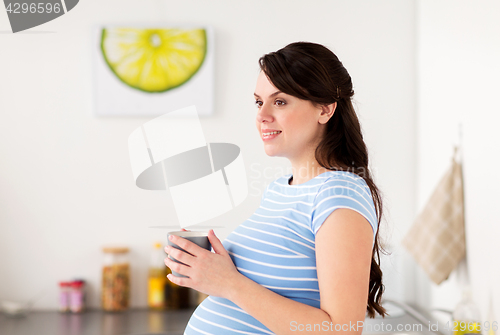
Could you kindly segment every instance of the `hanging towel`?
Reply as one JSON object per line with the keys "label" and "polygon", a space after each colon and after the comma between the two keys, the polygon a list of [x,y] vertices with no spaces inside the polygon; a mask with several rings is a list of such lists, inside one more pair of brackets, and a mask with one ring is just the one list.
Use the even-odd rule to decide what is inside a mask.
{"label": "hanging towel", "polygon": [[424,208],[415,221],[403,240],[403,244],[410,253],[429,276],[434,283],[439,284],[447,278],[465,256],[464,200],[463,191],[462,165],[456,159],[457,147],[455,151],[451,166],[440,181]]}

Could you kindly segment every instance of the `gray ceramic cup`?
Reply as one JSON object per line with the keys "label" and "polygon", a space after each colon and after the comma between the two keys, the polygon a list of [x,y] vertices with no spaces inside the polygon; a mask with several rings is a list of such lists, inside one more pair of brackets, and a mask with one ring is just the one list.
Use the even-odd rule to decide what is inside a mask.
{"label": "gray ceramic cup", "polygon": [[[179,236],[188,240],[207,250],[211,251],[211,245],[208,238],[208,231],[174,231],[167,234],[168,245],[180,250],[187,252],[183,249],[177,245],[170,241],[170,235],[174,235]],[[187,276],[182,275],[172,270],[173,275],[178,277],[182,277],[187,278]],[[183,264],[183,263],[178,261],[170,255],[167,256],[174,261]]]}

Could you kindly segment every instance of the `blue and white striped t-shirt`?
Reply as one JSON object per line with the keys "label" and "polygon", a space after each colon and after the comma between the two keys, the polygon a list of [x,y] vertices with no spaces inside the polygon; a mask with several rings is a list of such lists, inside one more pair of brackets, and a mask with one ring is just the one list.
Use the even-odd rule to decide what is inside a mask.
{"label": "blue and white striped t-shirt", "polygon": [[[252,216],[234,230],[223,242],[239,272],[256,282],[273,291],[290,299],[320,308],[320,299],[316,269],[315,238],[317,232],[327,217],[337,208],[347,208],[357,211],[367,219],[375,234],[378,226],[375,209],[370,190],[365,181],[354,173],[343,171],[328,171],[302,184],[288,185],[291,174],[277,179],[268,186],[263,195],[260,206]],[[185,335],[204,334],[273,334],[269,329],[229,300],[209,295],[195,310],[185,330]]]}

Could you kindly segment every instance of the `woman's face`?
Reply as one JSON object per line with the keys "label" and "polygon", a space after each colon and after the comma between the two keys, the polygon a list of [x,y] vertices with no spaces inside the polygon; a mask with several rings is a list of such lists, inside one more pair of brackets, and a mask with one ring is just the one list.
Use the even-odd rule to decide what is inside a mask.
{"label": "woman's face", "polygon": [[291,160],[309,159],[319,143],[323,135],[325,125],[320,123],[322,120],[322,107],[316,107],[309,101],[300,99],[290,95],[280,92],[269,80],[262,70],[258,77],[255,92],[255,99],[258,110],[256,118],[256,125],[264,144],[266,154],[270,156],[278,156],[285,157]]}

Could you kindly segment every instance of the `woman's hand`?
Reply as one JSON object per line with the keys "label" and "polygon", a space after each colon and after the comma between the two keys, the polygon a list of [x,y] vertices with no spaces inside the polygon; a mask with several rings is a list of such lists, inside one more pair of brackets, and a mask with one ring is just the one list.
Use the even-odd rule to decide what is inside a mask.
{"label": "woman's hand", "polygon": [[168,256],[165,260],[165,264],[172,270],[190,278],[177,277],[172,274],[167,275],[169,280],[175,284],[182,286],[189,287],[206,294],[230,299],[233,289],[237,288],[238,279],[242,276],[237,270],[228,253],[220,241],[215,235],[212,229],[208,232],[208,237],[214,251],[213,253],[203,248],[188,240],[178,236],[170,235],[170,240],[181,248],[187,251],[187,253],[170,246],[165,246],[165,251],[174,258],[185,265],[172,261]]}

